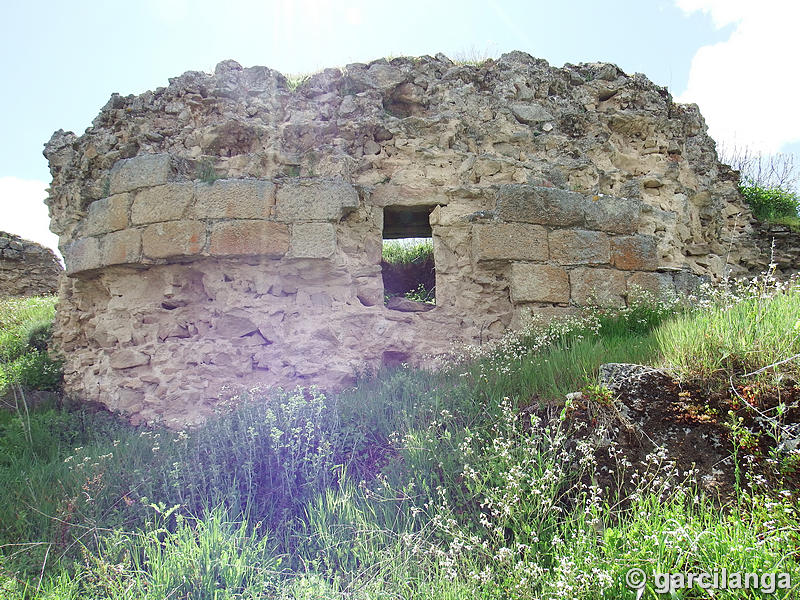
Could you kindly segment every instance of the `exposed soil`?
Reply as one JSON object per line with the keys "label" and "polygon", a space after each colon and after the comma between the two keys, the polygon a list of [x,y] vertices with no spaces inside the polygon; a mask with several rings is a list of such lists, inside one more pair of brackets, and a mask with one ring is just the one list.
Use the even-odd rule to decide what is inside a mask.
{"label": "exposed soil", "polygon": [[[694,384],[681,384],[662,372],[652,370],[647,376],[620,386],[613,399],[585,392],[570,405],[567,421],[577,438],[589,441],[595,449],[599,475],[595,483],[608,490],[619,488],[619,465],[627,461],[621,492],[631,491],[633,470],[654,472],[657,465],[663,466],[674,460],[675,479],[692,481],[703,491],[725,504],[735,499],[737,462],[740,470],[740,486],[748,485],[748,475],[773,489],[787,490],[796,495],[800,492],[800,463],[784,460],[800,436],[800,385],[792,382],[780,388],[762,388],[741,385],[713,390]],[[786,407],[781,419],[783,433],[778,446],[764,415],[774,416],[779,403]],[[730,423],[742,417],[740,432],[735,434]],[[732,460],[735,440],[737,444],[737,461]],[[664,448],[658,458],[657,448]],[[784,457],[782,461],[775,460],[776,456]]]}
{"label": "exposed soil", "polygon": [[429,257],[423,261],[395,264],[382,261],[381,265],[385,293],[392,295],[400,295],[417,290],[421,283],[427,291],[435,288],[435,267],[433,258]]}

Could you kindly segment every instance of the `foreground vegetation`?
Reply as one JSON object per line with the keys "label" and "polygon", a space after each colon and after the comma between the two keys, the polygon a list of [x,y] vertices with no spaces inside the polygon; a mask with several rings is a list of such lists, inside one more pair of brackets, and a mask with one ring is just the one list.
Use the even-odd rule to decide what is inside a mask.
{"label": "foreground vegetation", "polygon": [[[625,574],[631,567],[650,572],[790,572],[794,591],[714,590],[715,598],[797,597],[800,521],[796,506],[797,444],[791,444],[790,393],[800,379],[800,288],[763,280],[749,286],[713,291],[688,303],[658,302],[645,298],[620,311],[599,311],[552,325],[536,324],[493,343],[452,354],[434,371],[405,368],[382,372],[337,395],[325,395],[312,388],[283,392],[255,390],[200,429],[187,432],[131,428],[111,415],[63,405],[0,412],[0,595],[4,598],[220,599],[259,598],[578,598],[597,599],[709,597],[697,587],[660,596],[650,579],[642,597],[626,585]],[[733,496],[725,501],[704,492],[691,471],[679,470],[666,449],[656,447],[642,464],[629,464],[623,447],[591,443],[574,435],[572,409],[565,395],[582,389],[585,401],[615,411],[615,399],[597,385],[598,366],[608,361],[666,365],[677,380],[701,382],[709,389],[742,388],[785,399],[783,406],[744,402],[731,416],[726,442],[738,475]],[[599,484],[610,463],[619,486]],[[769,441],[762,451],[750,444],[754,435]],[[30,306],[24,301],[11,309],[16,316]],[[2,323],[21,322],[1,313]]]}

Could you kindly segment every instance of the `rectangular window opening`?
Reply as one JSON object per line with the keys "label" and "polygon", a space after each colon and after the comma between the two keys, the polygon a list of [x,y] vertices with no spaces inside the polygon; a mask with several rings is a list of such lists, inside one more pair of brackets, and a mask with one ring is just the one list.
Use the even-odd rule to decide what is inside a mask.
{"label": "rectangular window opening", "polygon": [[436,281],[433,249],[432,230],[429,219],[433,206],[413,207],[385,207],[384,212],[383,248],[381,264],[386,308],[417,313],[435,307],[435,293]]}

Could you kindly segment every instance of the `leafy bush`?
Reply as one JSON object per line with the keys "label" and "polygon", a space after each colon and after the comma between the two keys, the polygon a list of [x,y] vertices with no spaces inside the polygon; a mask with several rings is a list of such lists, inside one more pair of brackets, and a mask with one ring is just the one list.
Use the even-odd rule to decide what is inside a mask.
{"label": "leafy bush", "polygon": [[777,187],[766,187],[746,179],[739,187],[740,191],[751,208],[755,217],[763,221],[771,221],[782,218],[797,218],[800,207],[800,200],[796,193]]}
{"label": "leafy bush", "polygon": [[0,396],[10,384],[18,384],[24,387],[33,389],[54,390],[59,388],[61,380],[61,362],[51,358],[46,351],[51,335],[56,301],[56,297],[35,297],[33,298],[14,298],[0,300]]}

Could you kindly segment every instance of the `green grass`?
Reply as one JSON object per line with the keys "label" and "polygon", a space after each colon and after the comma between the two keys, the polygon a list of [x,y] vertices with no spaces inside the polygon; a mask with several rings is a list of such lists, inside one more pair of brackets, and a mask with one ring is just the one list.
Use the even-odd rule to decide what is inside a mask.
{"label": "green grass", "polygon": [[411,239],[411,241],[401,240],[383,240],[382,260],[391,264],[403,264],[424,262],[426,260],[433,257],[433,245],[431,240],[421,240]]}
{"label": "green grass", "polygon": [[[685,314],[662,325],[655,333],[664,361],[675,374],[685,379],[721,380],[726,384],[731,376],[736,378],[779,362],[800,353],[800,286],[789,287],[784,290],[776,290],[763,283],[735,293],[722,292],[710,300],[706,309]],[[793,360],[764,371],[760,378],[790,376],[800,380],[800,360]]]}
{"label": "green grass", "polygon": [[56,297],[41,297],[37,298],[0,298],[0,396],[4,395],[12,384],[19,384],[24,387],[51,390],[58,389],[61,377],[60,365],[57,361],[50,359],[46,351],[51,332],[55,311]]}
{"label": "green grass", "polygon": [[776,217],[769,222],[779,225],[784,225],[789,227],[792,231],[796,232],[800,232],[800,217],[794,217],[789,216],[785,217]]}
{"label": "green grass", "polygon": [[[667,363],[686,377],[735,376],[798,350],[798,290],[762,286],[714,295],[691,306],[640,301],[621,311],[593,311],[580,318],[531,327],[447,358],[436,371],[402,368],[384,371],[341,393],[253,391],[199,430],[184,432],[132,428],[108,415],[50,406],[32,410],[27,423],[13,413],[0,413],[0,595],[11,600],[34,598],[389,598],[430,599],[573,598],[622,600],[637,597],[623,582],[628,568],[662,572],[701,571],[789,571],[800,584],[797,555],[800,522],[793,496],[757,487],[739,489],[736,503],[726,507],[703,495],[658,451],[642,465],[617,464],[621,472],[639,471],[636,487],[621,498],[591,484],[600,469],[593,449],[571,437],[562,396],[595,383],[598,366],[605,362]],[[716,589],[716,598],[794,597],[780,589],[774,595]],[[651,576],[644,598],[697,598],[698,589],[659,595]],[[780,368],[785,377],[797,371],[791,361]]]}

